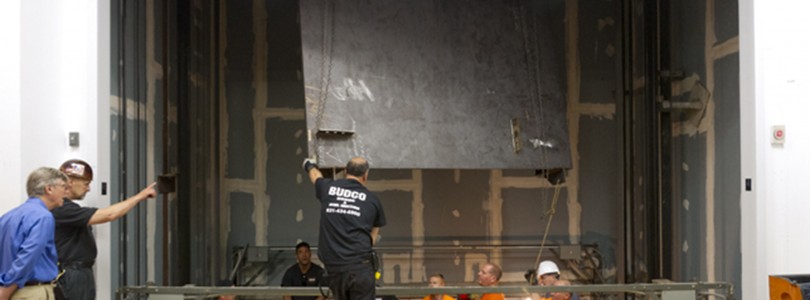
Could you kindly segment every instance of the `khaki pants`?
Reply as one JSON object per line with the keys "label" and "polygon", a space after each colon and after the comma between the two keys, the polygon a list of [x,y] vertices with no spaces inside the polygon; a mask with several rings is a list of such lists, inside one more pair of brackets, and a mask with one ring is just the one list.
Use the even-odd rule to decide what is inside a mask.
{"label": "khaki pants", "polygon": [[11,296],[11,300],[55,300],[54,291],[54,285],[43,284],[45,285],[30,285],[18,290]]}

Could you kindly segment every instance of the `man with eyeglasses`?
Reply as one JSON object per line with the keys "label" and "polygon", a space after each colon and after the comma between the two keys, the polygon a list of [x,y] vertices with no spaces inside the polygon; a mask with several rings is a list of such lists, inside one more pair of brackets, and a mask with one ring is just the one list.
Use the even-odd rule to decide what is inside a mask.
{"label": "man with eyeglasses", "polygon": [[17,299],[54,299],[54,281],[58,274],[57,263],[57,253],[54,241],[54,218],[50,211],[57,207],[63,205],[63,199],[67,194],[67,186],[68,178],[61,172],[55,168],[42,167],[32,172],[28,177],[26,187],[29,198],[21,205],[13,209],[0,217],[0,276],[0,300]]}
{"label": "man with eyeglasses", "polygon": [[155,183],[150,184],[149,186],[132,197],[104,208],[83,207],[78,205],[75,201],[82,201],[90,189],[90,184],[93,179],[93,171],[90,165],[84,161],[76,159],[71,159],[63,163],[59,169],[69,178],[69,190],[62,207],[53,210],[53,215],[56,221],[55,240],[58,252],[59,262],[59,268],[65,271],[59,279],[59,283],[65,295],[65,299],[87,300],[96,298],[95,283],[92,269],[97,253],[97,249],[90,225],[102,224],[119,219],[142,201],[156,196]]}

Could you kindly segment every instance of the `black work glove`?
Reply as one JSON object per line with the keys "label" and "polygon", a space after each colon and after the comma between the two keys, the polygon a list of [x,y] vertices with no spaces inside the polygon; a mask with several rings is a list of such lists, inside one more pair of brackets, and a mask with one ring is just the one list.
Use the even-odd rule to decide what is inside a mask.
{"label": "black work glove", "polygon": [[313,158],[305,158],[305,159],[303,162],[302,166],[305,171],[305,172],[309,173],[310,170],[314,168],[318,168],[317,161]]}

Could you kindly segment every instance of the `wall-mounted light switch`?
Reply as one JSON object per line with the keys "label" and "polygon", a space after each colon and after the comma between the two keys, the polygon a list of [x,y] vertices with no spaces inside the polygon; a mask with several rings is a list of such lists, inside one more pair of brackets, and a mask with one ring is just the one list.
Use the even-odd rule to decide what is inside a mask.
{"label": "wall-mounted light switch", "polygon": [[70,132],[69,135],[69,146],[74,147],[78,147],[79,145],[79,133],[77,132]]}

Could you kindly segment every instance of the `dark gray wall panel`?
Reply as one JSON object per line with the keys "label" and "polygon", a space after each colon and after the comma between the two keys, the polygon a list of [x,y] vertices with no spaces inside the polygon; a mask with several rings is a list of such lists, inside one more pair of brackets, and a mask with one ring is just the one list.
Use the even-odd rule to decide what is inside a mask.
{"label": "dark gray wall panel", "polygon": [[[544,214],[552,208],[554,189],[529,189],[507,188],[502,190],[503,205],[502,210],[503,233],[503,244],[510,244],[523,245],[527,244],[540,245],[549,216]],[[568,236],[568,221],[567,190],[562,187],[555,208],[555,213],[550,226],[547,243],[569,243]]]}
{"label": "dark gray wall panel", "polygon": [[717,256],[715,263],[718,280],[728,281],[734,284],[735,294],[739,295],[741,291],[741,239],[740,232],[741,224],[740,213],[741,185],[740,150],[739,55],[735,53],[715,62],[715,72],[723,76],[717,76],[714,97],[716,108],[715,112],[716,140],[716,157],[715,164],[716,172],[715,207],[716,239],[715,244]]}
{"label": "dark gray wall panel", "polygon": [[739,9],[738,0],[714,0],[715,10],[715,32],[718,44],[739,35]]}
{"label": "dark gray wall panel", "polygon": [[256,232],[254,223],[251,221],[254,210],[254,200],[252,194],[237,192],[229,193],[230,205],[230,231],[228,237],[228,253],[231,254],[234,247],[242,247],[249,243],[250,245],[255,246],[255,236]]}
{"label": "dark gray wall panel", "polygon": [[431,260],[426,260],[425,267],[425,271],[426,277],[436,273],[440,273],[444,275],[446,283],[448,286],[452,283],[459,283],[464,281],[465,269],[465,259],[464,251],[434,250],[425,250],[425,257]]}
{"label": "dark gray wall panel", "polygon": [[581,220],[582,243],[588,244],[593,243],[597,244],[604,260],[603,265],[611,267],[615,266],[616,233],[622,230],[623,226],[619,217],[622,213],[622,200],[620,196],[621,177],[619,171],[622,167],[620,157],[620,150],[617,142],[619,138],[616,121],[612,120],[583,117],[580,122],[579,150],[580,148],[579,201],[582,206],[583,216]]}
{"label": "dark gray wall panel", "polygon": [[[680,225],[673,235],[676,249],[673,253],[679,263],[680,269],[676,281],[687,281],[696,279],[705,280],[706,268],[706,182],[705,178],[706,170],[706,139],[704,134],[694,136],[683,136],[674,139],[673,146],[681,150],[672,158],[675,165],[675,173],[673,185],[676,190],[673,198],[675,203],[680,204],[673,212]],[[688,205],[683,204],[688,201]]]}
{"label": "dark gray wall panel", "polygon": [[502,175],[505,177],[527,177],[536,176],[536,171],[534,170],[502,170]]}
{"label": "dark gray wall panel", "polygon": [[618,67],[622,56],[621,52],[621,20],[618,16],[618,6],[612,1],[586,1],[580,6],[579,19],[578,49],[581,68],[580,85],[580,102],[615,103],[615,93],[621,78]]}
{"label": "dark gray wall panel", "polygon": [[[462,245],[477,244],[485,244],[484,236],[486,229],[484,222],[483,203],[488,200],[490,172],[481,170],[466,170],[461,172],[459,184],[454,181],[454,172],[449,170],[424,170],[423,175],[423,193],[426,245],[453,245],[453,241],[459,241]],[[458,217],[454,216],[454,211],[458,211]]]}
{"label": "dark gray wall panel", "polygon": [[[301,21],[308,127],[314,134],[318,128],[355,131],[353,136],[310,142],[310,153],[317,153],[323,166],[341,166],[350,156],[365,156],[376,166],[386,168],[518,168],[539,169],[569,167],[570,163],[561,79],[554,75],[563,57],[557,57],[544,19],[535,14],[534,7],[519,1],[508,4],[494,1],[325,1],[303,0],[301,4]],[[510,121],[513,117],[520,120],[522,151],[516,154],[512,146]],[[553,143],[553,148],[533,147],[529,140],[534,138]],[[328,79],[328,94],[320,117],[321,90],[326,88],[323,78]]]}
{"label": "dark gray wall panel", "polygon": [[386,180],[407,179],[411,179],[413,176],[412,170],[408,169],[376,169],[376,165],[370,165],[371,170],[369,174],[370,180],[380,180],[384,179]]}
{"label": "dark gray wall panel", "polygon": [[252,11],[252,3],[248,1],[231,1],[226,3],[227,20],[226,33],[228,40],[225,49],[225,58],[227,62],[225,66],[225,92],[227,99],[228,131],[227,164],[225,170],[226,178],[243,179],[254,179],[254,160],[245,158],[254,157],[254,135],[253,114],[255,91],[253,87],[253,42],[252,14],[248,13]]}
{"label": "dark gray wall panel", "polygon": [[380,236],[382,237],[377,245],[382,246],[404,246],[409,247],[413,245],[412,214],[413,193],[404,191],[382,191],[380,192],[374,192],[379,198],[382,204],[386,219],[386,225],[380,229]]}
{"label": "dark gray wall panel", "polygon": [[266,1],[267,9],[267,43],[268,53],[267,57],[268,95],[267,107],[304,108],[304,87],[302,75],[300,28],[298,22],[298,2],[289,0],[277,1]]}
{"label": "dark gray wall panel", "polygon": [[[314,189],[308,178],[301,169],[301,162],[304,158],[305,152],[297,153],[297,149],[304,149],[306,145],[305,134],[296,134],[305,130],[304,121],[282,121],[278,119],[268,119],[265,123],[267,128],[265,137],[268,149],[266,193],[270,196],[270,205],[267,213],[269,221],[268,234],[268,244],[276,246],[294,246],[299,239],[307,241],[313,245],[317,244],[317,237],[320,214],[320,204],[315,197]],[[303,217],[301,221],[296,220],[300,209]]]}
{"label": "dark gray wall panel", "polygon": [[671,42],[673,47],[677,51],[671,51],[672,61],[672,69],[685,72],[686,77],[696,72],[700,77],[701,81],[705,82],[706,75],[705,74],[706,67],[705,56],[705,1],[697,0],[684,0],[682,1],[672,1],[672,20],[681,20],[683,21],[672,22],[671,28],[673,38]]}

